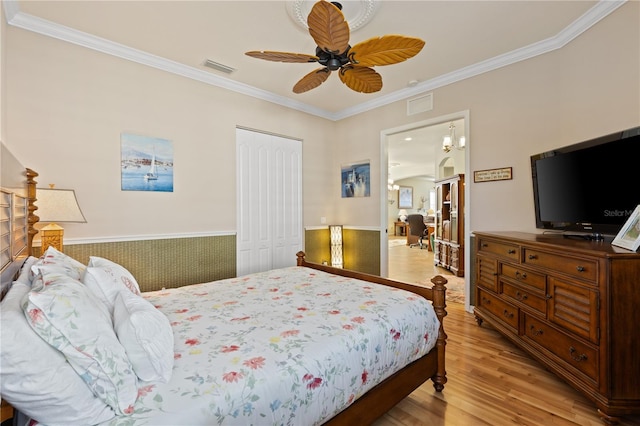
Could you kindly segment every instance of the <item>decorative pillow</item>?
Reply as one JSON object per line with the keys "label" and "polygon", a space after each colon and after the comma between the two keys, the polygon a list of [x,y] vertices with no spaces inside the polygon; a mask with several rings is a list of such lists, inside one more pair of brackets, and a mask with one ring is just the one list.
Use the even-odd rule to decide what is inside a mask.
{"label": "decorative pillow", "polygon": [[80,279],[84,272],[86,267],[82,263],[59,251],[50,245],[38,261],[32,266],[32,270],[35,276],[39,273],[39,266],[55,266],[64,270],[69,277],[76,279]]}
{"label": "decorative pillow", "polygon": [[17,409],[35,420],[49,424],[96,424],[108,421],[115,416],[115,412],[101,400],[95,397],[91,391],[66,360],[63,354],[53,348],[37,335],[28,324],[21,306],[21,302],[31,289],[29,284],[16,281],[0,304],[0,344],[0,390],[2,397]]}
{"label": "decorative pillow", "polygon": [[167,384],[171,376],[174,359],[174,345],[173,332],[169,321],[165,315],[158,310],[148,301],[128,291],[123,290],[115,297],[114,316],[114,328],[119,341],[124,347],[135,372],[140,379],[146,381],[159,381]]}
{"label": "decorative pillow", "polygon": [[35,275],[31,268],[39,259],[30,255],[25,261],[22,266],[19,273],[18,277],[15,281],[25,284],[30,285]]}
{"label": "decorative pillow", "polygon": [[110,315],[105,306],[98,301],[88,288],[78,281],[62,274],[44,272],[42,276],[43,286],[39,288],[34,285],[34,289],[23,299],[23,307],[27,320],[35,332],[49,344],[63,353],[69,363],[85,382],[94,394],[115,410],[117,414],[130,414],[137,397],[137,379],[124,349],[118,340],[113,329]]}
{"label": "decorative pillow", "polygon": [[116,263],[100,257],[91,256],[90,261],[82,279],[83,283],[107,306],[110,313],[113,314],[115,299],[119,292],[124,289],[127,289],[134,294],[140,295],[139,285],[133,276],[127,269]]}

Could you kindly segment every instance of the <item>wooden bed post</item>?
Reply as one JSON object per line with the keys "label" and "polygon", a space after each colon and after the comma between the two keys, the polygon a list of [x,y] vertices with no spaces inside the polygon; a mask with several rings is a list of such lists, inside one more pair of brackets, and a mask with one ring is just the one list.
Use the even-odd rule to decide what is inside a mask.
{"label": "wooden bed post", "polygon": [[443,323],[444,317],[447,315],[445,298],[446,292],[446,285],[447,281],[444,277],[437,275],[430,280],[434,284],[433,291],[433,306],[440,323],[439,331],[436,346],[438,357],[437,372],[432,378],[435,390],[440,393],[443,389],[444,385],[447,381],[445,365],[445,349],[447,336],[444,330]]}
{"label": "wooden bed post", "polygon": [[296,253],[297,259],[297,266],[303,266],[305,259],[305,253],[304,251],[300,251]]}
{"label": "wooden bed post", "polygon": [[36,197],[36,186],[37,182],[34,178],[38,176],[38,173],[29,168],[26,168],[27,184],[28,212],[28,243],[27,250],[29,255],[33,255],[33,249],[32,245],[34,236],[38,233],[34,225],[39,221],[39,217],[34,212],[39,208],[35,205]]}

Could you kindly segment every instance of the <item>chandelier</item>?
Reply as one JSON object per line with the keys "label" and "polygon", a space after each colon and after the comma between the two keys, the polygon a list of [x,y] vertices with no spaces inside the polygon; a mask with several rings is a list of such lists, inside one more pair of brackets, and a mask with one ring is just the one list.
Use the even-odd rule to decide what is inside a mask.
{"label": "chandelier", "polygon": [[398,191],[399,189],[399,185],[395,184],[394,183],[393,179],[389,178],[388,181],[388,200],[389,204],[393,204],[395,200],[392,193],[394,191]]}
{"label": "chandelier", "polygon": [[451,151],[454,147],[460,150],[464,149],[466,145],[466,140],[465,136],[461,136],[460,138],[456,138],[455,130],[455,126],[452,121],[449,126],[449,135],[444,136],[443,141],[442,147],[443,151],[447,153]]}

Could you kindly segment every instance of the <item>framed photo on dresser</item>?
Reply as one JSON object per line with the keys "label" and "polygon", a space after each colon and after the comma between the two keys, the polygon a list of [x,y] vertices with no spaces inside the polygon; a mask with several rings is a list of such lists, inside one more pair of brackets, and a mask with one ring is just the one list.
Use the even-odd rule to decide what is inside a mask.
{"label": "framed photo on dresser", "polygon": [[611,244],[635,251],[640,247],[640,205],[638,205],[632,213]]}

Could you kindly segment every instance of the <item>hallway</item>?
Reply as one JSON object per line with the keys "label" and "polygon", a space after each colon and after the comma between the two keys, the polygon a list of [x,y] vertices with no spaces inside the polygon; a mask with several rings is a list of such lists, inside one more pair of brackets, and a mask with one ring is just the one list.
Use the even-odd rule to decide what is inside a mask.
{"label": "hallway", "polygon": [[[411,283],[417,283],[430,285],[430,279],[436,275],[443,275],[448,281],[447,289],[456,292],[464,292],[464,277],[457,277],[448,270],[434,265],[434,253],[426,249],[421,249],[417,246],[412,248],[406,245],[406,237],[398,236],[389,236],[389,249],[388,253],[389,263],[389,278],[400,281]],[[456,298],[460,302],[461,297]]]}

